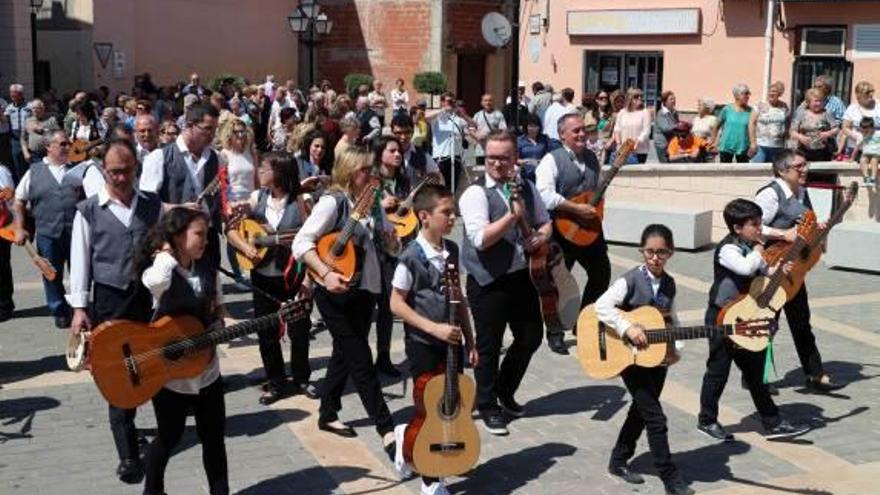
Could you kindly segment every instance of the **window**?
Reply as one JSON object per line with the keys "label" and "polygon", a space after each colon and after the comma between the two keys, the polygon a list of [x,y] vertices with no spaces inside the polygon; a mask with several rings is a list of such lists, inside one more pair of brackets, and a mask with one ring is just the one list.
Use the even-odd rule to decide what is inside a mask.
{"label": "window", "polygon": [[801,33],[800,56],[814,56],[825,57],[832,56],[841,57],[845,56],[846,32],[846,28],[832,27],[803,27]]}
{"label": "window", "polygon": [[880,58],[880,24],[859,24],[854,26],[853,58]]}

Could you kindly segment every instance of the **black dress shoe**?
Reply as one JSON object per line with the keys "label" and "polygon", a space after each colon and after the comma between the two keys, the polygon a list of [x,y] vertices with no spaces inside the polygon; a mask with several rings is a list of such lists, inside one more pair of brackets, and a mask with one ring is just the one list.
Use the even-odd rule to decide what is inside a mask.
{"label": "black dress shoe", "polygon": [[116,471],[118,479],[123,482],[129,484],[136,484],[140,483],[144,475],[143,464],[137,459],[128,458],[121,461]]}
{"label": "black dress shoe", "polygon": [[284,393],[283,389],[281,385],[269,383],[265,388],[264,391],[259,398],[259,403],[263,405],[270,405],[276,402],[284,397]]}
{"label": "black dress shoe", "polygon": [[353,428],[349,426],[345,426],[341,428],[336,427],[332,426],[328,423],[320,421],[319,420],[318,425],[319,430],[325,431],[346,438],[352,438],[357,437],[357,433]]}
{"label": "black dress shoe", "polygon": [[698,431],[699,431],[716,440],[727,442],[731,442],[734,440],[734,436],[726,431],[718,422],[715,422],[710,424],[698,424]]}
{"label": "black dress shoe", "polygon": [[66,329],[70,327],[71,323],[71,317],[68,315],[63,315],[59,316],[54,316],[54,323],[57,329]]}
{"label": "black dress shoe", "polygon": [[626,482],[632,484],[643,484],[645,481],[643,476],[630,470],[628,466],[624,465],[609,465],[608,472],[612,475],[620,478]]}
{"label": "black dress shoe", "polygon": [[825,374],[817,376],[807,377],[806,382],[806,388],[811,391],[823,393],[831,392],[839,389],[843,387],[843,384],[833,381],[829,375]]}
{"label": "black dress shoe", "polygon": [[665,490],[667,495],[693,495],[695,492],[680,478],[675,480],[664,482]]}
{"label": "black dress shoe", "polygon": [[499,404],[502,410],[507,414],[513,417],[518,418],[523,417],[525,414],[524,408],[511,397],[499,397]]}
{"label": "black dress shoe", "polygon": [[388,356],[384,356],[380,355],[376,360],[375,367],[378,372],[393,378],[400,378],[402,374],[393,364]]}
{"label": "black dress shoe", "polygon": [[564,341],[564,334],[554,334],[552,335],[548,335],[547,339],[549,348],[554,352],[558,354],[565,355],[569,354],[568,348]]}

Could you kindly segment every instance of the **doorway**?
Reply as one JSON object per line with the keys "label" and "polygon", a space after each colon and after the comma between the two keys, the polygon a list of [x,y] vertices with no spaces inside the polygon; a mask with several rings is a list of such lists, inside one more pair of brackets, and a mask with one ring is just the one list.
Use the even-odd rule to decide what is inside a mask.
{"label": "doorway", "polygon": [[474,53],[459,53],[457,60],[457,80],[456,97],[463,101],[468,114],[473,114],[480,109],[480,101],[482,96],[485,92],[486,84],[485,76],[486,58],[486,54]]}
{"label": "doorway", "polygon": [[796,107],[803,101],[805,92],[812,87],[815,77],[823,74],[829,76],[833,82],[833,93],[843,100],[845,104],[849,105],[852,83],[853,64],[844,58],[838,57],[797,57],[794,62],[792,88],[792,108]]}
{"label": "doorway", "polygon": [[591,92],[620,90],[624,92],[631,87],[639,88],[644,92],[646,106],[656,106],[662,89],[663,63],[663,52],[651,52],[585,51],[584,91]]}

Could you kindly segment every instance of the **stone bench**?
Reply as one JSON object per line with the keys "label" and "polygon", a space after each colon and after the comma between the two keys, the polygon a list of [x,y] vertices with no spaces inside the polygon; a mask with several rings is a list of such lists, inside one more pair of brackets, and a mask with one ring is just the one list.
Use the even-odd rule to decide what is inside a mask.
{"label": "stone bench", "polygon": [[657,223],[666,225],[673,231],[676,248],[689,249],[698,249],[712,243],[712,225],[713,215],[711,210],[655,204],[608,201],[605,205],[603,224],[605,236],[607,241],[635,244],[640,243],[642,231],[647,225]]}
{"label": "stone bench", "polygon": [[880,252],[878,248],[880,244],[880,223],[873,221],[843,222],[832,229],[829,237],[828,250],[823,259],[828,266],[847,268],[880,272]]}

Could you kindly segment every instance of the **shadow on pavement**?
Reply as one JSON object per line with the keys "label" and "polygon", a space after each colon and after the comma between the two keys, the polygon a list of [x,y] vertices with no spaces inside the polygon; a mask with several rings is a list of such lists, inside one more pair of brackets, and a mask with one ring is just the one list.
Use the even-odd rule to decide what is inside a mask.
{"label": "shadow on pavement", "polygon": [[[823,363],[823,369],[837,381],[846,385],[866,380],[870,380],[880,376],[880,364],[836,361],[828,361]],[[780,388],[792,388],[797,387],[799,391],[805,388],[805,377],[801,368],[796,368],[787,372],[780,381],[775,384]],[[829,396],[848,399],[849,397],[842,394],[833,394],[827,394]],[[873,369],[876,373],[870,374],[864,372],[869,368]]]}
{"label": "shadow on pavement", "polygon": [[[455,493],[462,492],[478,494],[509,494],[533,481],[537,480],[542,474],[552,468],[557,462],[556,458],[572,456],[578,449],[568,444],[554,442],[532,447],[491,459],[479,465],[461,481],[449,486],[450,492]],[[539,493],[540,489],[533,492]]]}
{"label": "shadow on pavement", "polygon": [[23,439],[32,438],[31,431],[36,413],[58,407],[61,403],[57,400],[49,397],[27,397],[0,401],[0,426],[4,427],[21,423],[20,428],[16,431],[10,432],[0,431],[0,444],[4,443],[9,440]]}
{"label": "shadow on pavement", "polygon": [[237,493],[237,495],[270,495],[293,494],[328,495],[339,493],[338,489],[339,484],[363,478],[373,479],[383,483],[372,490],[345,492],[351,495],[365,495],[373,493],[379,493],[402,483],[396,480],[372,476],[368,470],[359,467],[337,466],[331,466],[325,467],[315,466],[303,470],[262,481]]}
{"label": "shadow on pavement", "polygon": [[25,361],[0,361],[0,385],[20,381],[34,377],[47,372],[63,370],[68,370],[65,355],[60,355],[45,356],[37,360]]}
{"label": "shadow on pavement", "polygon": [[562,390],[531,400],[525,405],[526,417],[537,417],[557,415],[568,415],[588,411],[595,411],[592,420],[606,421],[627,404],[623,399],[625,392],[624,387],[608,385],[591,385],[578,387]]}

